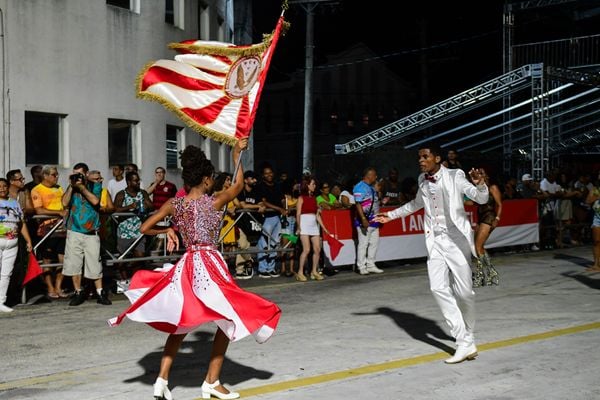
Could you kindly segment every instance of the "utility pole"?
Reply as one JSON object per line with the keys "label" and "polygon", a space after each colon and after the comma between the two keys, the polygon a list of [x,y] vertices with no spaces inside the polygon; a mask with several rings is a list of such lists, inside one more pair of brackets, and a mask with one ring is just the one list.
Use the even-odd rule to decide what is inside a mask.
{"label": "utility pole", "polygon": [[289,5],[298,5],[302,7],[306,13],[306,33],[305,56],[304,117],[303,140],[303,170],[307,169],[312,171],[312,162],[313,122],[313,101],[312,97],[313,87],[314,42],[314,11],[320,4],[329,3],[339,3],[335,0],[293,0],[288,2]]}

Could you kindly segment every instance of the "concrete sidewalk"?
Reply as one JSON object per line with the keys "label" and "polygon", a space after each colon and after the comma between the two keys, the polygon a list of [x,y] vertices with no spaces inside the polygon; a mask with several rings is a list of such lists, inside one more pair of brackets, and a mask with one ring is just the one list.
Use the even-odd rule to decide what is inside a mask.
{"label": "concrete sidewalk", "polygon": [[[442,363],[454,346],[430,292],[424,263],[409,265],[384,264],[385,274],[362,276],[344,271],[321,282],[298,283],[288,278],[242,281],[240,285],[278,303],[283,312],[277,332],[271,340],[261,346],[249,338],[231,344],[220,380],[246,398],[275,399],[335,399],[358,398],[389,399],[599,399],[600,351],[594,349],[600,338],[600,274],[593,275],[583,271],[591,262],[591,246],[575,248],[531,253],[494,255],[493,260],[501,276],[499,286],[477,288],[477,342],[480,354],[475,361],[450,366]],[[4,346],[0,354],[0,399],[149,399],[158,368],[165,335],[144,325],[128,321],[116,328],[109,328],[105,321],[127,307],[124,298],[114,296],[114,306],[100,306],[90,301],[79,307],[70,307],[63,301],[18,308],[11,314],[0,315]],[[169,384],[176,399],[198,399],[215,327],[211,325],[188,336],[173,368]]]}

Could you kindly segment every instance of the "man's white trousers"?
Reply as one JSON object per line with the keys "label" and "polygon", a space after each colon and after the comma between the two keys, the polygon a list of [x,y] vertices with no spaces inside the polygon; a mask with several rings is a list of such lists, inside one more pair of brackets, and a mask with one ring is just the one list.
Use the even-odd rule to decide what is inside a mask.
{"label": "man's white trousers", "polygon": [[474,344],[475,308],[474,298],[475,294],[472,288],[472,273],[469,261],[471,255],[468,243],[464,237],[456,238],[445,233],[436,236],[427,264],[431,290],[451,331],[452,336],[455,337],[457,345],[466,346]]}

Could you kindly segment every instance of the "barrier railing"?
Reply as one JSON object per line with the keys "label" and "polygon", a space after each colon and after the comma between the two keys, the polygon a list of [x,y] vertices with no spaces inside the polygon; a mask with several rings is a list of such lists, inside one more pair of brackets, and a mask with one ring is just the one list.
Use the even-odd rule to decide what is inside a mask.
{"label": "barrier railing", "polygon": [[[219,235],[218,243],[224,256],[243,254],[251,254],[281,252],[291,252],[295,250],[289,247],[289,243],[285,246],[280,246],[278,241],[267,232],[261,231],[260,235],[265,235],[267,242],[268,249],[249,248],[242,250],[225,250],[223,240],[230,231],[235,228],[241,219],[246,215],[258,225],[262,225],[250,209],[237,209],[234,223]],[[122,252],[117,253],[117,256],[104,246],[101,247],[103,256],[104,254],[107,258],[102,261],[105,265],[110,266],[121,263],[128,263],[146,261],[154,262],[174,260],[179,258],[183,252],[175,252],[172,254],[167,254],[166,245],[163,244],[162,248],[163,254],[159,255],[158,254],[141,257],[128,257],[132,251],[142,240],[146,240],[149,235],[140,235]],[[34,252],[63,225],[64,221],[61,216],[49,215],[36,215],[31,218],[40,220],[51,219],[59,219],[59,221],[38,241],[34,247]],[[138,216],[135,212],[116,212],[109,215],[113,222],[118,225],[123,219]],[[61,267],[63,263],[41,263],[40,267],[44,268],[57,267]],[[163,224],[169,225],[171,220],[168,216],[163,220]]]}

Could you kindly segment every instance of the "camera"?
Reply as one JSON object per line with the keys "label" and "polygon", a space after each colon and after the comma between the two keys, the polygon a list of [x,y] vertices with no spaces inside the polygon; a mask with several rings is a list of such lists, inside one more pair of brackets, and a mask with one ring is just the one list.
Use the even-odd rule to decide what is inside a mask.
{"label": "camera", "polygon": [[72,184],[74,184],[80,181],[83,182],[84,180],[84,175],[80,173],[76,173],[69,176],[69,180],[70,180]]}

